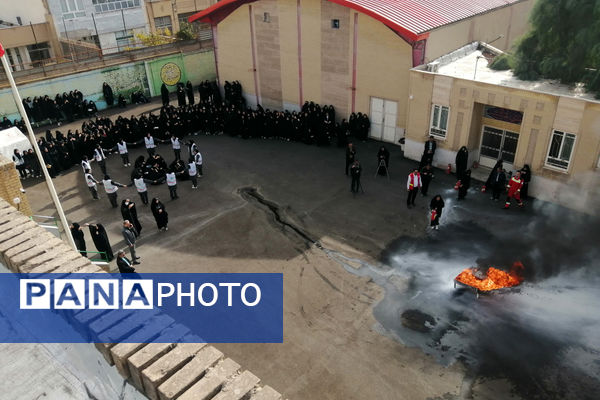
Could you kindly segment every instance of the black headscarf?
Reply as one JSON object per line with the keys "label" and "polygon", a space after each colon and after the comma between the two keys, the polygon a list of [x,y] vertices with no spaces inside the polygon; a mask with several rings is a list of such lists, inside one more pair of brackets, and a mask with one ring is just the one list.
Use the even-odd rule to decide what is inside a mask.
{"label": "black headscarf", "polygon": [[[156,221],[158,229],[161,229],[166,227],[168,223],[168,214],[163,204],[157,198],[153,198],[151,202],[151,207],[150,207]],[[160,209],[163,212],[159,212]]]}
{"label": "black headscarf", "polygon": [[77,248],[84,256],[86,255],[85,250],[86,252],[86,245],[84,237],[84,234],[80,227],[81,226],[77,223],[72,223],[70,227],[70,230]]}
{"label": "black headscarf", "polygon": [[89,225],[89,229],[97,251],[106,253],[107,261],[111,261],[114,257],[109,240],[106,233],[105,228],[100,224],[93,225]]}

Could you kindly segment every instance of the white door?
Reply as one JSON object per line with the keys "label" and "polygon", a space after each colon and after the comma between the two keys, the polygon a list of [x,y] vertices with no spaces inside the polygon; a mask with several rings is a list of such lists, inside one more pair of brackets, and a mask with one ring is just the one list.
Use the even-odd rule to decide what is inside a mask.
{"label": "white door", "polygon": [[372,97],[371,99],[370,132],[369,136],[376,139],[381,140],[382,136],[384,117],[384,100],[382,99]]}
{"label": "white door", "polygon": [[370,123],[371,121],[370,137],[378,140],[382,140],[388,142],[395,142],[396,136],[397,108],[397,102],[373,97],[371,99],[371,108]]}
{"label": "white door", "polygon": [[388,142],[395,142],[396,134],[397,110],[397,102],[388,100],[384,100],[384,114],[383,135],[382,140]]}

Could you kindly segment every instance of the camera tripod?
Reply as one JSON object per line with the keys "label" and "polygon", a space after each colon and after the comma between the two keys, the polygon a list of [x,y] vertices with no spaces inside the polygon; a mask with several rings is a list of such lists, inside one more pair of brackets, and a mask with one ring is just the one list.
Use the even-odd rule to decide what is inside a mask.
{"label": "camera tripod", "polygon": [[374,177],[377,177],[379,169],[382,167],[385,169],[385,174],[388,180],[390,179],[390,177],[388,169],[384,159],[380,159],[378,166],[376,169],[376,171]]}

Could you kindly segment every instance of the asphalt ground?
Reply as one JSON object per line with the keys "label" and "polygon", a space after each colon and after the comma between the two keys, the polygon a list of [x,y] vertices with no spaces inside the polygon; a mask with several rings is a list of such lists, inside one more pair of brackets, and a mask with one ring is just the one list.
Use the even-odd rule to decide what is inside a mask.
{"label": "asphalt ground", "polygon": [[[592,304],[597,298],[597,240],[600,236],[598,219],[530,199],[522,209],[503,210],[501,202],[492,202],[475,181],[465,201],[456,201],[455,177],[437,169],[427,197],[418,196],[416,208],[406,208],[406,179],[416,162],[404,159],[399,147],[386,145],[390,152],[390,178],[376,176],[378,141],[355,142],[363,169],[361,182],[365,193],[351,194],[350,179],[344,175],[344,148],[321,147],[277,140],[244,140],[238,137],[194,135],[204,159],[204,175],[195,191],[189,181],[178,182],[179,200],[169,200],[167,185],[149,186],[149,198],[160,197],[169,212],[169,232],[159,232],[149,209],[141,204],[134,187],[119,189],[119,199],[134,199],[143,228],[137,251],[142,260],[137,272],[282,272],[284,276],[284,344],[217,344],[219,348],[290,399],[415,399],[584,398],[598,388],[599,364],[589,361],[600,347],[593,333],[600,319]],[[120,209],[112,209],[100,186],[101,200],[93,201],[78,166],[53,179],[69,221],[83,223],[102,223],[106,228],[114,251],[126,247],[121,235]],[[453,278],[464,268],[474,265],[507,267],[518,260],[525,264],[527,278],[520,288],[477,299],[470,291],[453,289]],[[44,183],[27,179],[23,183],[35,214],[52,215],[53,208]],[[428,229],[428,204],[434,194],[441,194],[446,202],[439,232]],[[114,180],[129,184],[130,168],[123,167],[117,154],[107,159],[108,172]],[[160,107],[156,99],[152,103],[124,110],[121,115],[139,114]],[[423,315],[425,329],[417,331],[406,323],[406,315]],[[159,145],[158,152],[170,163],[174,157],[169,145]],[[146,153],[144,148],[130,149],[130,160]],[[80,121],[57,128],[63,130],[80,128]],[[93,163],[94,176],[101,177],[99,167]],[[560,372],[569,378],[557,385]],[[119,110],[103,112],[116,118]],[[86,231],[88,250],[94,246]],[[549,351],[557,357],[544,358]]]}

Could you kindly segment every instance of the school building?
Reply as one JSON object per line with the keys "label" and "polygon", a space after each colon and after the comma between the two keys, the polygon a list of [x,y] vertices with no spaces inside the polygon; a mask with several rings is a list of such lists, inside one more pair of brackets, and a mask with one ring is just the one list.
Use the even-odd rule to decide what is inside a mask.
{"label": "school building", "polygon": [[192,16],[189,20],[210,24],[213,32],[217,75],[221,85],[226,81],[239,80],[250,105],[260,104],[271,109],[297,109],[306,101],[334,105],[338,119],[345,118],[352,112],[366,113],[371,118],[371,137],[396,144],[406,130],[410,69],[428,62],[472,41],[489,42],[502,49],[509,48],[514,39],[526,32],[528,16],[535,0],[434,0],[409,2],[397,0],[223,0]]}
{"label": "school building", "polygon": [[405,142],[405,156],[420,161],[425,141],[431,135],[435,136],[438,145],[434,160],[436,166],[443,168],[450,164],[454,165],[457,151],[464,145],[469,149],[469,166],[478,165],[478,175],[485,176],[499,159],[503,159],[505,169],[515,171],[528,164],[533,172],[529,191],[532,196],[591,213],[596,213],[600,199],[600,102],[580,87],[571,88],[550,80],[522,81],[514,77],[511,71],[494,71],[487,66],[501,51],[485,44],[473,43],[410,71],[408,115]]}

